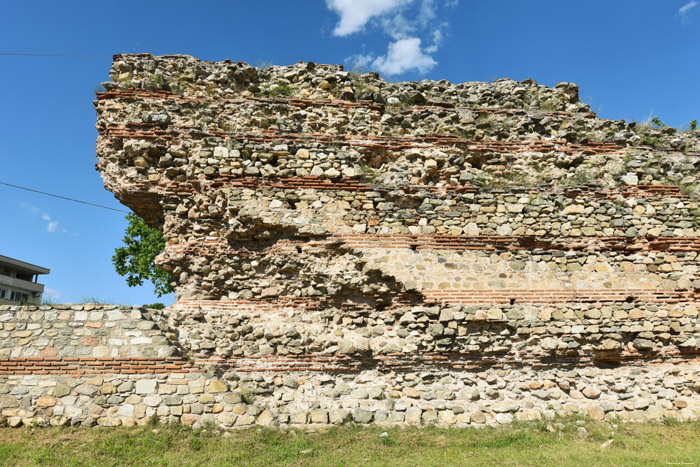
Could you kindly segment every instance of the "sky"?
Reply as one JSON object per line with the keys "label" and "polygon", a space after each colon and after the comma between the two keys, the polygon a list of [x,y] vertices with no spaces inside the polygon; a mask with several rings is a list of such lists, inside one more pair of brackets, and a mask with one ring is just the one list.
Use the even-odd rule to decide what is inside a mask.
{"label": "sky", "polygon": [[[700,3],[686,0],[590,0],[586,1],[538,0],[323,0],[146,1],[116,1],[4,1],[0,22],[0,181],[127,211],[105,188],[95,166],[96,115],[92,106],[95,87],[107,79],[113,53],[186,54],[213,61],[225,60],[286,65],[301,61],[342,64],[366,71],[376,71],[389,80],[446,79],[453,82],[486,81],[507,77],[517,80],[531,78],[550,87],[563,80],[580,84],[581,98],[603,118],[643,121],[654,115],[670,126],[681,127],[700,116],[699,76],[700,72]],[[156,297],[150,284],[131,289],[115,271],[110,258],[120,245],[127,224],[124,213],[88,206],[0,185],[0,254],[52,269],[48,276],[41,276],[49,297],[56,302],[98,301],[124,304],[173,303],[173,296]],[[66,54],[80,57],[27,56],[10,54]]]}

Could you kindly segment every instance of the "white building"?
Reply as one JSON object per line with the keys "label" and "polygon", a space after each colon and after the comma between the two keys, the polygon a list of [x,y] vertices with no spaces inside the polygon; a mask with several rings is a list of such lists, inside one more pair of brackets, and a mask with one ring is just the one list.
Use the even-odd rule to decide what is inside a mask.
{"label": "white building", "polygon": [[41,302],[42,294],[44,290],[44,285],[37,282],[39,275],[51,273],[49,269],[41,267],[12,258],[0,255],[0,304],[15,304],[26,303],[37,304]]}

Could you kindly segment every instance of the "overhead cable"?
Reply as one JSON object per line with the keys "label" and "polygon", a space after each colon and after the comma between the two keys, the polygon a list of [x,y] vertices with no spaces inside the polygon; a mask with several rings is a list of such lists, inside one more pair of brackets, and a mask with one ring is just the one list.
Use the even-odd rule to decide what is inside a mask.
{"label": "overhead cable", "polygon": [[91,55],[71,54],[50,54],[28,53],[20,53],[0,52],[0,56],[21,56],[44,57],[62,57],[85,58],[112,58],[112,56]]}
{"label": "overhead cable", "polygon": [[67,197],[51,193],[41,191],[29,188],[11,184],[4,182],[0,181],[0,185],[8,186],[14,188],[32,192],[61,199],[92,206],[113,211],[125,213],[129,214],[129,211],[122,210],[101,205],[89,202]]}

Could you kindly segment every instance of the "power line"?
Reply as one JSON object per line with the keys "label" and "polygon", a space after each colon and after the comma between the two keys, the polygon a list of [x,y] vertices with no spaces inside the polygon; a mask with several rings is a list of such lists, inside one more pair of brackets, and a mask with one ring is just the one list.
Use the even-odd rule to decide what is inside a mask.
{"label": "power line", "polygon": [[45,192],[25,187],[15,185],[7,183],[0,181],[0,185],[3,185],[23,190],[41,194],[70,201],[88,205],[96,207],[113,211],[125,213],[129,214],[129,211],[126,211],[97,204],[67,197]]}
{"label": "power line", "polygon": [[63,57],[86,58],[112,58],[112,56],[89,55],[71,54],[50,54],[28,53],[16,53],[0,52],[0,56],[22,56],[45,57]]}

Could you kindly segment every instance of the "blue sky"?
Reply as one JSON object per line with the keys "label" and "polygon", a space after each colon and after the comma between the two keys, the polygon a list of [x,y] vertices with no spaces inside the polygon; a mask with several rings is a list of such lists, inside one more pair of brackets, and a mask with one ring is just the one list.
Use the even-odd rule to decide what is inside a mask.
{"label": "blue sky", "polygon": [[[95,168],[95,114],[91,103],[95,86],[107,79],[112,54],[123,52],[150,52],[156,54],[189,54],[205,60],[229,59],[257,64],[268,62],[281,65],[304,61],[357,64],[393,80],[447,79],[456,82],[510,77],[517,80],[532,78],[549,86],[565,80],[580,84],[582,97],[601,117],[642,121],[654,114],[670,126],[681,126],[700,116],[700,96],[698,90],[700,31],[700,3],[686,0],[492,1],[444,0],[332,0],[193,2],[189,1],[43,2],[4,2],[0,23],[0,53],[77,54],[103,58],[0,56],[0,181],[124,209],[103,186]],[[156,299],[150,285],[129,289],[110,263],[114,249],[120,245],[126,224],[122,214],[0,186],[0,253],[52,269],[43,279],[55,300],[71,302],[90,297],[118,303],[137,304],[173,300],[172,296]]]}

